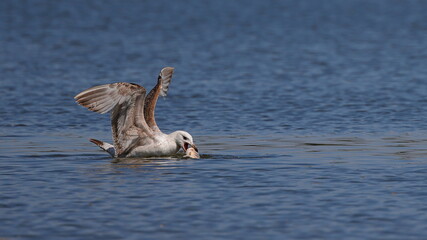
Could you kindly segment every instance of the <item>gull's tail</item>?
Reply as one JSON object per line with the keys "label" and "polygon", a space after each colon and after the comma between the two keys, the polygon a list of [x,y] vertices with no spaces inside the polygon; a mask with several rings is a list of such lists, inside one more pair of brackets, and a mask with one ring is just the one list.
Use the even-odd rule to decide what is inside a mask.
{"label": "gull's tail", "polygon": [[90,138],[90,142],[94,143],[95,144],[101,148],[103,150],[107,152],[113,157],[115,157],[115,150],[114,146],[108,143],[100,141],[101,140],[91,139]]}

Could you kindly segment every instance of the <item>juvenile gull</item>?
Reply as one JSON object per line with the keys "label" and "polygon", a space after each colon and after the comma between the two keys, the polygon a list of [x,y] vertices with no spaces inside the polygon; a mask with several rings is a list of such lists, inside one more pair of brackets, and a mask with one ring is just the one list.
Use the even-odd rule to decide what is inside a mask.
{"label": "juvenile gull", "polygon": [[168,156],[176,154],[182,147],[185,153],[190,146],[197,151],[197,147],[194,145],[192,136],[188,133],[184,131],[176,131],[170,134],[165,134],[161,132],[155,121],[154,113],[157,101],[159,96],[166,96],[168,89],[174,70],[171,66],[161,69],[156,86],[146,95],[146,89],[138,84],[121,82],[96,86],[88,89],[80,93],[74,97],[77,103],[91,110],[102,114],[111,112],[111,121],[114,146],[110,144],[94,139],[89,140],[114,157],[145,157]]}

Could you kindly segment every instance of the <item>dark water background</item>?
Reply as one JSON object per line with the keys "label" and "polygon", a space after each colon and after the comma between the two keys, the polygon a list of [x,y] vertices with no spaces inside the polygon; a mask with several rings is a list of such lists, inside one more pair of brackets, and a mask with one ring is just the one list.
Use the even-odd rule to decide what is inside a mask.
{"label": "dark water background", "polygon": [[[340,239],[427,239],[427,1],[342,1],[338,0],[310,1],[112,1],[22,1],[2,0],[0,4],[0,238],[9,239]],[[158,101],[157,122],[164,133],[180,129],[191,132],[203,154],[200,160],[171,159],[114,161],[86,140],[91,137],[111,141],[108,116],[92,113],[74,103],[73,95],[94,85],[123,81],[139,83],[149,89],[154,85],[158,72],[165,66],[176,67],[168,98]]]}

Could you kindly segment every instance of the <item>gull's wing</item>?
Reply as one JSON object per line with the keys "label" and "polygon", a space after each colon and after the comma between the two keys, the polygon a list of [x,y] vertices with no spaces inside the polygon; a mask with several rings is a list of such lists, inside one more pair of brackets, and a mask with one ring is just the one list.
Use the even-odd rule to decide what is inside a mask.
{"label": "gull's wing", "polygon": [[145,119],[149,127],[154,131],[160,131],[160,130],[156,123],[154,114],[156,105],[159,95],[162,96],[166,96],[167,94],[168,88],[171,81],[174,70],[174,68],[170,67],[164,67],[160,72],[158,77],[158,81],[156,85],[149,93],[146,98],[145,104],[144,107],[144,113]]}
{"label": "gull's wing", "polygon": [[103,114],[111,111],[111,120],[114,143],[114,147],[116,151],[116,157],[125,156],[136,146],[148,144],[154,141],[152,137],[152,131],[145,121],[143,112],[146,93],[145,88],[136,84],[128,83],[113,83],[92,87],[82,92],[75,96],[76,102],[92,111]]}

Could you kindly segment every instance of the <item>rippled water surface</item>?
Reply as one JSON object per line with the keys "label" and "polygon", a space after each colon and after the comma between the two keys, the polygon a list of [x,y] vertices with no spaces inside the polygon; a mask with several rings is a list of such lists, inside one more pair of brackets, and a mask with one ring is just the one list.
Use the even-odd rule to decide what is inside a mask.
{"label": "rippled water surface", "polygon": [[[424,239],[427,234],[427,15],[427,3],[423,1],[186,1],[22,1],[0,0],[0,239]],[[202,155],[199,160],[184,160],[181,155],[163,159],[112,159],[87,140],[92,137],[111,142],[109,117],[90,112],[74,103],[73,96],[90,86],[121,81],[138,83],[149,89],[154,86],[158,72],[165,66],[176,67],[168,97],[158,101],[156,116],[160,128],[167,133],[180,129],[188,131],[193,135]]]}

